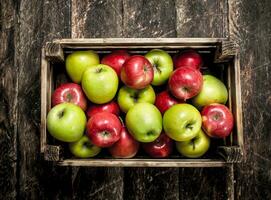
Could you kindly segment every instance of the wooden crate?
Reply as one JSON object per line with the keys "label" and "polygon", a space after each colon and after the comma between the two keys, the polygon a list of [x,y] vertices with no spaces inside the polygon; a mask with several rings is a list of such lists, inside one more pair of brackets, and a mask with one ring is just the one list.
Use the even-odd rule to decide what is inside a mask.
{"label": "wooden crate", "polygon": [[[41,77],[41,136],[40,138],[41,146],[40,150],[45,160],[54,162],[58,165],[65,166],[93,166],[116,167],[220,167],[227,166],[233,163],[240,162],[243,156],[243,133],[240,76],[239,56],[238,49],[234,43],[224,39],[214,38],[134,38],[107,38],[103,39],[62,39],[47,43],[42,50]],[[130,159],[116,159],[108,157],[100,157],[89,159],[81,159],[66,155],[65,145],[53,139],[48,133],[46,129],[46,118],[47,114],[51,108],[51,95],[57,85],[68,80],[65,70],[64,60],[66,55],[76,50],[89,49],[94,50],[100,54],[110,53],[114,49],[127,49],[132,53],[143,54],[154,48],[164,49],[170,53],[176,53],[180,50],[187,48],[192,48],[196,49],[203,55],[207,57],[213,67],[217,69],[219,75],[224,81],[229,91],[229,98],[228,105],[233,113],[235,121],[235,126],[231,135],[226,139],[219,143],[213,150],[214,153],[206,157],[199,159],[186,159],[179,155],[175,155],[167,159],[152,159],[146,156],[140,156]]]}

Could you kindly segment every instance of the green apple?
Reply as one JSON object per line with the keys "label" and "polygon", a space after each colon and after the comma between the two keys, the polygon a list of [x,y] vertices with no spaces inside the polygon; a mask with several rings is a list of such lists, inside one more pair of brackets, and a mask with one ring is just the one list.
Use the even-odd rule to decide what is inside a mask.
{"label": "green apple", "polygon": [[190,140],[181,142],[176,142],[176,146],[179,153],[180,153],[184,156],[191,158],[196,158],[200,157],[205,154],[208,150],[210,146],[210,138],[200,129],[197,136]]}
{"label": "green apple", "polygon": [[201,127],[202,123],[201,115],[199,111],[193,106],[189,104],[184,103],[182,104],[176,104],[171,107],[164,113],[163,120],[163,124],[164,130],[169,137],[176,141],[186,141],[191,139],[195,137],[199,131]]}
{"label": "green apple", "polygon": [[217,103],[224,104],[227,102],[228,98],[228,92],[226,87],[222,81],[211,75],[203,75],[203,85],[201,90],[199,94],[193,98],[192,99],[192,104],[198,108],[198,109],[202,109],[201,108],[212,103]]}
{"label": "green apple", "polygon": [[84,72],[88,67],[99,64],[100,63],[98,54],[93,51],[89,50],[87,51],[76,51],[68,55],[65,62],[66,68],[66,70],[69,76],[72,80],[72,81],[76,83],[80,83],[82,79],[82,76]]}
{"label": "green apple", "polygon": [[89,139],[85,134],[81,139],[75,142],[69,144],[69,148],[72,154],[76,156],[77,157],[82,158],[86,158],[93,157],[100,153],[101,149],[100,147],[93,145]]}
{"label": "green apple", "polygon": [[80,107],[75,105],[71,103],[62,103],[53,107],[49,112],[47,116],[47,129],[50,134],[55,138],[61,141],[66,142],[74,142],[80,139],[84,133],[85,128],[86,124],[86,117],[84,112]]}
{"label": "green apple", "polygon": [[160,112],[153,104],[147,103],[138,103],[129,110],[126,116],[125,120],[127,128],[129,132],[137,141],[142,142],[152,142],[158,138],[162,130],[162,116]]}
{"label": "green apple", "polygon": [[119,91],[117,100],[120,107],[123,112],[127,113],[129,109],[133,107],[135,104],[145,102],[149,103],[154,104],[155,100],[155,93],[152,87],[150,85],[143,89],[133,89],[126,86],[123,86]]}
{"label": "green apple", "polygon": [[150,51],[144,56],[150,61],[151,65],[152,64],[154,71],[154,76],[153,80],[151,84],[155,86],[158,86],[163,84],[167,81],[173,70],[173,62],[171,56],[166,52],[162,50],[158,49],[154,49]]}
{"label": "green apple", "polygon": [[100,65],[93,66],[89,68],[84,72],[82,80],[82,88],[88,99],[92,102],[98,104],[103,104],[108,102],[112,100],[116,94],[116,93],[118,89],[118,77],[116,73],[112,68],[108,66],[103,64],[98,64]]}

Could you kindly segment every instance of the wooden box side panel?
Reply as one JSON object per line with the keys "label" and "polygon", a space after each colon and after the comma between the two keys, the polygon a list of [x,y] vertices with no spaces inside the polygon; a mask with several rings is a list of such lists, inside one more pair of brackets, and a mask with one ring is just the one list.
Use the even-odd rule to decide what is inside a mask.
{"label": "wooden box side panel", "polygon": [[227,85],[230,97],[228,103],[229,103],[229,107],[233,114],[235,122],[235,124],[233,132],[226,141],[229,146],[219,147],[218,152],[223,157],[226,162],[231,162],[233,163],[241,161],[244,152],[243,139],[243,134],[242,111],[241,97],[240,74],[240,65],[239,50],[235,43],[228,41],[223,41],[221,47],[217,53],[216,58],[216,62],[223,62],[227,64]]}
{"label": "wooden box side panel", "polygon": [[238,144],[241,149],[241,153],[244,154],[244,148],[243,129],[243,119],[242,102],[241,93],[242,95],[241,86],[241,82],[240,77],[241,79],[240,68],[240,57],[239,53],[237,53],[234,60],[234,74],[235,90],[234,88],[235,95],[233,95],[234,101],[234,107],[235,107],[233,112],[235,120],[237,135],[237,140]]}
{"label": "wooden box side panel", "polygon": [[49,64],[45,57],[45,48],[42,49],[41,68],[41,121],[40,130],[41,134],[40,139],[40,149],[41,153],[44,153],[45,151],[46,146],[47,142],[47,137],[46,122],[46,118],[48,109],[50,102],[49,98],[48,100],[48,95],[50,92],[48,90],[51,80],[50,80],[48,75],[50,70],[49,68]]}
{"label": "wooden box side panel", "polygon": [[54,146],[48,145],[47,132],[46,125],[47,127],[46,117],[47,119],[47,114],[51,108],[51,96],[53,89],[54,82],[53,77],[53,73],[52,64],[50,63],[57,62],[63,62],[64,60],[64,53],[62,48],[60,44],[58,43],[46,43],[44,47],[42,48],[41,71],[41,121],[40,130],[41,134],[40,139],[40,150],[43,155],[44,153],[44,155],[45,160],[51,160],[56,161],[60,159],[61,146]]}

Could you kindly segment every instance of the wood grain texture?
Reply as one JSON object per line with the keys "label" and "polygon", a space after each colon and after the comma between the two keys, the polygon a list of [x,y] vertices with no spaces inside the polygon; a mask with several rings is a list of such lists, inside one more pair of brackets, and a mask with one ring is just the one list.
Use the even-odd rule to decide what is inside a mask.
{"label": "wood grain texture", "polygon": [[199,199],[203,200],[218,199],[228,199],[227,190],[226,192],[227,178],[227,170],[223,168],[204,168],[198,169],[188,168],[186,169],[181,169],[180,172],[181,176],[180,177],[180,199]]}
{"label": "wood grain texture", "polygon": [[82,38],[105,37],[122,37],[122,0],[89,0],[91,1],[85,0],[72,0],[72,38]]}
{"label": "wood grain texture", "polygon": [[31,2],[21,1],[19,7],[19,23],[16,31],[16,35],[18,39],[16,42],[17,56],[15,59],[16,65],[20,65],[19,72],[19,80],[18,92],[19,90],[18,102],[20,102],[20,106],[18,108],[18,141],[19,149],[18,147],[19,165],[18,170],[19,178],[18,182],[19,186],[18,197],[24,199],[33,199],[36,197],[41,196],[41,191],[39,188],[39,173],[42,166],[38,161],[38,154],[36,153],[39,149],[39,143],[37,142],[39,139],[39,103],[40,99],[38,94],[40,90],[39,85],[39,62],[40,52],[39,47],[41,46],[42,36],[41,30],[42,20],[42,1],[36,2],[37,3]]}
{"label": "wood grain texture", "polygon": [[271,70],[270,66],[271,60],[271,54],[270,50],[271,42],[271,26],[270,22],[271,16],[271,8],[270,1],[250,1],[246,0],[242,1],[237,1],[229,0],[229,23],[230,37],[236,41],[239,45],[241,50],[241,79],[243,106],[245,148],[246,160],[235,168],[236,181],[235,194],[236,199],[271,199],[271,155],[270,146],[271,136],[270,132],[271,126],[271,114],[270,110],[271,102],[271,91],[270,84]]}
{"label": "wood grain texture", "polygon": [[71,181],[69,181],[69,168],[60,170],[41,161],[40,157],[38,153],[40,146],[39,142],[40,134],[39,130],[40,118],[40,65],[41,49],[43,41],[61,37],[70,37],[69,28],[70,28],[69,17],[69,6],[68,1],[26,1],[22,0],[18,6],[18,24],[16,28],[16,55],[15,62],[17,66],[20,66],[18,74],[19,78],[18,95],[18,101],[20,105],[18,108],[18,155],[19,159],[18,170],[18,199],[62,199],[66,196],[71,196]]}
{"label": "wood grain texture", "polygon": [[13,1],[5,0],[0,2],[0,39],[1,43],[0,54],[0,75],[1,79],[0,86],[0,152],[0,199],[15,199],[17,194],[16,190],[17,176],[16,178],[17,160],[17,106],[18,84],[18,66],[14,65],[15,47],[14,49],[16,39],[14,34],[15,30],[17,4]]}
{"label": "wood grain texture", "polygon": [[213,1],[209,0],[205,1],[199,0],[176,0],[176,11],[177,15],[176,19],[177,29],[176,27],[178,37],[228,37],[228,17],[227,0]]}
{"label": "wood grain texture", "polygon": [[[174,1],[166,0],[167,1],[159,0],[140,0],[136,1],[128,0],[123,1],[123,37],[145,38],[148,37],[152,38],[159,37],[176,37],[176,31],[175,24],[176,20],[175,3]],[[151,169],[131,168],[126,168],[124,174],[125,174],[124,197],[123,199],[143,200],[160,199],[179,199],[179,168],[155,168]]]}
{"label": "wood grain texture", "polygon": [[132,200],[143,200],[168,199],[166,200],[173,199],[179,199],[179,169],[173,168],[130,168],[125,170],[125,175],[124,194],[123,199]]}
{"label": "wood grain texture", "polygon": [[132,37],[136,38],[139,37],[143,38],[164,37],[176,37],[176,32],[175,25],[176,21],[175,2],[171,0],[136,0],[138,1],[130,0],[123,0],[123,37]]}
{"label": "wood grain texture", "polygon": [[[241,50],[242,99],[243,97],[246,160],[239,165],[235,165],[235,199],[271,199],[271,183],[270,140],[271,100],[270,83],[270,32],[271,6],[269,0],[258,1],[252,0],[228,0],[229,10],[227,8],[226,0],[218,1],[182,0],[168,1],[146,1],[115,0],[111,1],[99,0],[84,1],[72,0],[72,9],[69,1],[62,0],[54,1],[40,1],[28,0],[12,1],[0,0],[0,7],[0,73],[1,77],[0,114],[0,199],[140,199],[226,199],[232,196],[229,192],[225,193],[225,188],[232,187],[225,182],[233,171],[226,169],[181,169],[177,171],[173,169],[146,169],[142,168],[120,169],[56,167],[46,162],[41,162],[37,153],[39,149],[39,103],[40,97],[39,84],[40,49],[44,41],[62,37],[71,37],[70,31],[72,27],[72,37],[215,37],[224,37],[229,36],[240,45]],[[70,12],[74,16],[72,26],[70,22]],[[225,17],[229,11],[229,26]],[[176,9],[172,8],[173,3]]]}
{"label": "wood grain texture", "polygon": [[[85,37],[92,38],[115,37],[122,37],[122,1],[118,0],[93,0],[89,1],[83,0],[72,0],[72,38],[80,38]],[[74,185],[74,192],[82,199],[86,198],[95,200],[96,199],[122,199],[123,193],[123,168],[79,168],[73,179],[76,181]]]}
{"label": "wood grain texture", "polygon": [[[215,37],[222,38],[227,37],[228,33],[227,16],[227,0],[217,1],[205,1],[195,0],[191,1],[187,0],[183,1],[179,0],[176,0],[176,7],[177,17],[176,28],[178,37]],[[225,186],[227,181],[228,171],[221,168],[217,169],[215,168],[189,169],[185,168],[180,170],[180,181],[179,185],[180,189],[180,199],[227,199],[229,196],[223,190],[223,186]]]}
{"label": "wood grain texture", "polygon": [[74,196],[78,199],[89,199],[93,200],[96,199],[98,200],[123,199],[123,184],[124,186],[123,177],[123,170],[120,168],[104,168],[90,167],[92,168],[79,167],[73,177],[73,186]]}

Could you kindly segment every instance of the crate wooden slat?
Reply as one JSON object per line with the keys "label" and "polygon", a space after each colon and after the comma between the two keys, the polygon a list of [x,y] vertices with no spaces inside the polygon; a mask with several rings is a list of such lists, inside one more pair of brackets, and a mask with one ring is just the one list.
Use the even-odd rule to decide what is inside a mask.
{"label": "crate wooden slat", "polygon": [[98,166],[110,167],[116,167],[114,166],[122,167],[192,167],[223,167],[229,165],[225,161],[217,159],[79,159],[68,159],[61,161],[57,162],[58,165],[65,166],[93,166],[100,167]]}
{"label": "crate wooden slat", "polygon": [[[239,54],[237,46],[232,42],[222,38],[98,38],[96,39],[61,39],[46,43],[42,50],[41,75],[41,138],[40,136],[41,146],[40,150],[45,160],[52,161],[61,166],[89,166],[122,167],[220,167],[227,166],[232,163],[240,162],[244,154],[241,96],[240,77]],[[222,63],[227,66],[226,75],[227,73],[227,85],[229,92],[229,98],[228,105],[233,113],[235,121],[235,126],[231,136],[224,141],[224,145],[217,148],[217,154],[221,157],[206,159],[186,159],[182,158],[158,159],[142,158],[126,159],[96,158],[88,159],[66,158],[63,153],[63,148],[61,144],[49,143],[46,127],[46,116],[51,107],[51,94],[54,88],[55,83],[54,76],[55,66],[59,63],[63,64],[65,55],[74,51],[81,49],[92,49],[100,53],[108,53],[114,49],[126,49],[132,52],[143,53],[154,48],[160,48],[173,53],[185,48],[194,48],[200,51],[208,53],[214,52],[213,63]]]}

